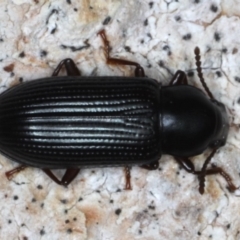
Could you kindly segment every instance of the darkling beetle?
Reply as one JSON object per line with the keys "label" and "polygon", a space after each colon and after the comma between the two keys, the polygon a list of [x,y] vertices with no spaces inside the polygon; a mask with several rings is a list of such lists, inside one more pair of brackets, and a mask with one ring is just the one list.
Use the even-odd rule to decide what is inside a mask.
{"label": "darkling beetle", "polygon": [[[187,76],[183,71],[178,70],[173,77],[168,86],[162,86],[155,80],[145,77],[144,69],[136,62],[113,58],[109,57],[110,47],[104,29],[97,33],[102,37],[105,47],[106,56],[108,64],[130,65],[135,66],[135,77],[82,77],[73,60],[69,59],[62,60],[53,73],[52,77],[40,79],[15,86],[0,95],[0,151],[4,155],[22,165],[5,173],[9,180],[14,174],[29,166],[41,168],[48,176],[58,184],[66,186],[76,177],[82,167],[105,166],[125,166],[126,182],[126,189],[131,189],[130,176],[130,166],[136,164],[149,170],[158,169],[158,161],[162,154],[171,154],[185,170],[198,176],[200,182],[199,187],[200,194],[204,193],[205,176],[219,173],[227,180],[229,190],[233,191],[237,189],[232,182],[230,177],[221,167],[206,168],[217,149],[226,143],[229,127],[227,114],[224,105],[216,100],[206,85],[202,73],[199,47],[195,49],[197,72],[208,97],[199,89],[188,85]],[[204,152],[208,148],[212,148],[211,152],[205,161],[201,170],[197,172],[189,158]],[[56,177],[50,169],[67,169],[61,180]],[[57,76],[64,65],[67,72],[67,77]]]}

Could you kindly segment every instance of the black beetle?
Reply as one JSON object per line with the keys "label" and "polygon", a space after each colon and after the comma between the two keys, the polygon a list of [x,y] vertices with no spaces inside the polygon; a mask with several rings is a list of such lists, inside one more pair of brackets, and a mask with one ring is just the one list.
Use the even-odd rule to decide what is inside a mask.
{"label": "black beetle", "polygon": [[[151,170],[158,168],[158,161],[162,154],[168,154],[174,156],[184,169],[199,176],[200,182],[200,193],[204,193],[204,181],[205,175],[220,173],[228,181],[228,186],[233,192],[236,188],[231,181],[230,177],[223,169],[216,167],[207,170],[207,165],[218,148],[225,144],[229,127],[227,115],[224,105],[214,99],[202,76],[199,47],[195,49],[197,70],[200,79],[210,99],[199,89],[188,85],[186,74],[182,71],[178,70],[168,86],[162,86],[155,80],[145,77],[143,68],[137,63],[109,57],[109,43],[103,30],[99,32],[105,44],[107,63],[112,64],[132,65],[136,67],[135,72],[135,77],[80,77],[80,73],[73,61],[69,59],[63,60],[54,71],[52,77],[37,80],[21,84],[6,91],[0,95],[0,150],[2,154],[15,161],[21,163],[20,167],[6,173],[7,177],[11,178],[13,174],[29,166],[40,168],[58,184],[67,185],[75,178],[81,167],[100,166],[125,166],[126,174],[126,189],[131,189],[130,178],[130,165],[137,164]],[[213,149],[203,166],[201,171],[196,171],[189,157],[203,153],[208,147]],[[67,169],[62,179],[58,180],[50,169]],[[67,72],[68,77],[56,77],[64,65]]]}

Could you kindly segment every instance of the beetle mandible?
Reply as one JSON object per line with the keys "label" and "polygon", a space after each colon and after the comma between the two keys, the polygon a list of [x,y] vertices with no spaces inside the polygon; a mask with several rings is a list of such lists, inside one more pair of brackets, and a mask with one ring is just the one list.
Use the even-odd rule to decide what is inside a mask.
{"label": "beetle mandible", "polygon": [[[224,105],[215,99],[205,82],[202,73],[199,47],[195,48],[197,72],[200,80],[207,94],[206,96],[199,88],[188,85],[187,76],[183,71],[178,70],[173,77],[168,86],[162,86],[155,80],[145,77],[144,70],[138,63],[121,59],[111,58],[109,54],[110,48],[104,29],[98,33],[104,42],[107,64],[135,65],[135,77],[83,77],[72,59],[66,59],[60,62],[50,78],[44,78],[21,84],[3,92],[0,96],[0,153],[22,165],[5,173],[9,180],[13,175],[28,166],[41,168],[48,176],[58,184],[67,186],[76,176],[82,167],[105,166],[125,166],[126,180],[126,189],[131,189],[130,176],[130,166],[136,164],[149,170],[158,169],[158,161],[162,154],[171,154],[185,170],[198,176],[199,180],[199,193],[204,193],[205,175],[220,174],[227,180],[229,190],[233,191],[237,189],[232,182],[230,177],[221,167],[206,168],[209,162],[217,150],[226,143],[229,127],[227,115]],[[212,148],[211,152],[205,161],[201,170],[196,171],[190,157],[203,153],[208,148]],[[67,169],[60,181],[52,172],[51,169]],[[64,77],[57,76],[64,66],[68,75]]]}

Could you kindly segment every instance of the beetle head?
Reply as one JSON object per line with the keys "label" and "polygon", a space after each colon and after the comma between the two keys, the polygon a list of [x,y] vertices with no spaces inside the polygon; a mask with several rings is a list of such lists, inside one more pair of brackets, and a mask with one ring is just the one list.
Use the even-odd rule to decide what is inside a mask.
{"label": "beetle head", "polygon": [[214,139],[210,145],[210,147],[214,148],[218,148],[226,144],[227,137],[229,130],[229,125],[227,112],[225,107],[222,103],[215,100],[212,100],[216,110],[216,123],[215,134]]}

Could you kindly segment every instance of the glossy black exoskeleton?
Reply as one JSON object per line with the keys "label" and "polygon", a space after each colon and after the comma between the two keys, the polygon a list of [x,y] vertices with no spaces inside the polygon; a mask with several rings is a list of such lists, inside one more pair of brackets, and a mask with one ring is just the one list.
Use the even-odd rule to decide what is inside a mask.
{"label": "glossy black exoskeleton", "polygon": [[[200,89],[188,85],[186,74],[181,71],[177,71],[169,85],[163,87],[155,80],[145,77],[143,68],[138,63],[109,57],[109,45],[104,31],[99,32],[105,44],[108,64],[132,65],[136,67],[135,77],[80,77],[80,73],[73,61],[69,59],[65,59],[58,65],[51,78],[39,79],[16,86],[6,91],[0,95],[0,152],[14,161],[21,163],[20,167],[6,173],[9,179],[15,173],[29,166],[40,168],[58,184],[67,185],[75,178],[81,167],[106,166],[125,166],[126,174],[126,188],[131,190],[129,166],[136,164],[148,169],[157,169],[159,160],[162,154],[172,155],[187,171],[199,176],[200,182],[200,193],[204,192],[204,175],[221,173],[225,178],[231,191],[236,189],[227,173],[222,169],[218,167],[207,169],[207,165],[218,148],[225,144],[228,133],[228,119],[224,105],[214,99],[202,76],[199,49],[195,50],[198,75],[208,95],[207,97]],[[212,152],[206,160],[201,171],[196,171],[189,157],[203,153],[208,148],[213,148]],[[62,179],[58,180],[50,169],[67,169]],[[67,77],[56,77],[63,66],[67,69]]]}

